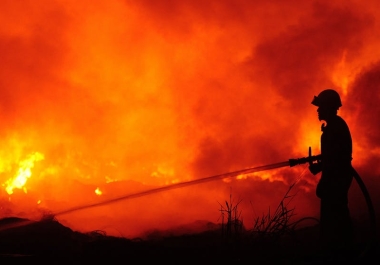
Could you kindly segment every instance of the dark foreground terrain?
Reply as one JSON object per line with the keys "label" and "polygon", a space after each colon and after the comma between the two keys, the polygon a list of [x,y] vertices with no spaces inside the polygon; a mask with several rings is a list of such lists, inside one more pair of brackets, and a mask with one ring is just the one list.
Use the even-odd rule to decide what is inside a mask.
{"label": "dark foreground terrain", "polygon": [[153,233],[144,239],[131,239],[108,236],[101,231],[95,231],[88,233],[78,233],[62,225],[53,218],[36,222],[25,219],[12,217],[0,220],[0,261],[20,261],[24,259],[41,259],[52,264],[62,263],[77,264],[86,264],[94,260],[107,259],[109,264],[123,262],[131,264],[150,262],[183,264],[196,262],[200,263],[207,262],[225,264],[326,264],[348,261],[352,264],[380,264],[379,254],[379,247],[376,243],[369,251],[366,242],[359,243],[349,251],[342,253],[323,254],[319,249],[316,242],[317,226],[305,227],[280,236],[276,235],[261,235],[246,231],[236,234],[227,234],[220,229],[213,229],[199,233],[176,235]]}

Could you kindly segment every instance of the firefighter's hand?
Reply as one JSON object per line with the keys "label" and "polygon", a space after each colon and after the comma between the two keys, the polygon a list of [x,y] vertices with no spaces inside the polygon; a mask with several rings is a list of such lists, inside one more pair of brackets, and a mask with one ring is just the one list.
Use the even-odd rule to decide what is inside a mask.
{"label": "firefighter's hand", "polygon": [[316,196],[319,198],[325,197],[324,196],[326,192],[326,186],[324,182],[322,181],[324,180],[320,180],[317,185],[316,190]]}
{"label": "firefighter's hand", "polygon": [[321,164],[319,163],[313,163],[309,165],[309,171],[314,175],[319,174],[317,173],[321,172]]}

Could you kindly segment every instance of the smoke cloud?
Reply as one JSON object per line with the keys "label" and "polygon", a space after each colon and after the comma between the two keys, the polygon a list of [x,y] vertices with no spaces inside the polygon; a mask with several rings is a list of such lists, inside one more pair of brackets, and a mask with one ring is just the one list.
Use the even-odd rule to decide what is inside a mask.
{"label": "smoke cloud", "polygon": [[[342,1],[319,1],[300,3],[296,1],[145,1],[42,1],[37,3],[28,1],[3,1],[0,5],[0,145],[1,216],[17,215],[37,218],[43,212],[55,212],[79,205],[179,182],[197,179],[254,166],[266,165],[306,156],[309,145],[315,154],[319,153],[320,124],[314,107],[309,102],[324,88],[334,88],[341,94],[343,106],[339,113],[348,122],[354,141],[353,162],[373,196],[375,206],[379,205],[380,199],[375,196],[380,188],[376,181],[380,171],[377,161],[380,145],[378,117],[380,44],[378,2]],[[206,219],[216,222],[220,216],[219,203],[229,199],[230,194],[242,199],[245,225],[249,226],[254,217],[252,210],[258,215],[279,203],[291,184],[297,182],[294,188],[298,193],[293,201],[297,214],[318,216],[318,201],[313,190],[318,179],[303,166],[260,172],[240,178],[217,181],[60,216],[59,220],[78,230],[104,229],[111,234],[134,236],[146,230],[166,228],[200,219]],[[21,162],[35,152],[43,153],[44,160],[35,161],[30,176],[23,187],[9,194],[5,191],[7,181],[17,175]],[[360,191],[354,187],[351,196],[360,197]],[[353,205],[354,212],[364,206]]]}

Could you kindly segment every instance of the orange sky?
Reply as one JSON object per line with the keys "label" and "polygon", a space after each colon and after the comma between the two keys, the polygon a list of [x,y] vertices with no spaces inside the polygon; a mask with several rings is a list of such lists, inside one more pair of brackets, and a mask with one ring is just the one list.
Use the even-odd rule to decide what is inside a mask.
{"label": "orange sky", "polygon": [[[270,164],[307,155],[308,147],[312,146],[314,155],[319,152],[320,123],[317,118],[315,107],[310,104],[312,98],[325,88],[335,88],[342,96],[343,106],[339,113],[349,124],[354,142],[353,164],[369,188],[376,206],[380,203],[378,178],[380,171],[379,157],[380,149],[379,125],[380,45],[379,4],[374,0],[362,5],[360,1],[319,1],[303,3],[296,1],[171,1],[6,1],[0,3],[0,173],[0,216],[14,215],[31,217],[142,190],[255,166]],[[147,229],[164,228],[203,219],[216,222],[220,214],[218,203],[228,199],[230,194],[243,199],[242,208],[248,226],[254,212],[259,215],[271,205],[277,205],[291,183],[302,174],[302,178],[295,188],[298,198],[293,203],[299,215],[318,215],[318,201],[313,192],[317,179],[302,166],[265,172],[249,178],[229,182],[217,181],[60,216],[59,220],[73,228],[85,231],[103,229],[112,234],[133,236]],[[6,183],[17,175],[22,162],[37,153],[44,157],[34,162],[30,175],[21,189],[15,188],[10,196],[6,191]],[[354,210],[364,209],[357,187],[353,187]],[[97,187],[103,192],[100,196],[94,192]]]}

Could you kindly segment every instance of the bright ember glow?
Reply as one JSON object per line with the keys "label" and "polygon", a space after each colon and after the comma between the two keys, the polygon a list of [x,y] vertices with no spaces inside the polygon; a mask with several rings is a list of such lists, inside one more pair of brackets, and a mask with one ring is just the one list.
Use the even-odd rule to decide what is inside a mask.
{"label": "bright ember glow", "polygon": [[[320,125],[315,106],[311,105],[312,98],[325,88],[335,88],[342,96],[343,106],[338,112],[349,123],[354,143],[353,164],[368,186],[376,209],[380,209],[379,154],[380,80],[380,2],[376,0],[362,1],[313,1],[189,0],[173,1],[67,0],[9,1],[0,1],[0,185],[0,218],[7,215],[29,217],[46,211],[55,213],[76,207],[170,185],[248,168],[282,162],[291,158],[306,157],[310,145],[314,156],[320,152]],[[291,184],[298,180],[294,188],[298,196],[292,201],[298,217],[319,215],[319,201],[314,192],[319,176],[313,176],[303,166],[259,172],[145,196],[58,216],[58,220],[76,230],[85,231],[109,228],[108,233],[115,235],[136,236],[148,229],[163,229],[201,219],[217,222],[220,213],[218,204],[232,196],[240,198],[245,225],[249,227],[256,215],[276,207]],[[366,208],[358,199],[350,204],[359,211]],[[352,197],[361,198],[361,194],[353,190]]]}
{"label": "bright ember glow", "polygon": [[98,188],[100,187],[96,188],[95,193],[97,195],[102,195],[102,191]]}

